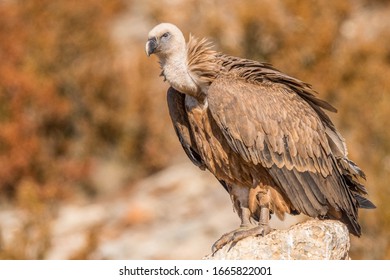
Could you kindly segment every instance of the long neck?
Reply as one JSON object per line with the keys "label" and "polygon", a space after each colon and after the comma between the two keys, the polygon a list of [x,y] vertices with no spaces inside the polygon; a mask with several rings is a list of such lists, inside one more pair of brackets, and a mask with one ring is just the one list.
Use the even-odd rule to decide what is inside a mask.
{"label": "long neck", "polygon": [[163,72],[162,72],[165,78],[173,88],[183,93],[196,97],[201,93],[199,87],[192,78],[189,73],[187,62],[187,53],[185,49],[182,51],[178,52],[167,57],[161,57],[160,61]]}

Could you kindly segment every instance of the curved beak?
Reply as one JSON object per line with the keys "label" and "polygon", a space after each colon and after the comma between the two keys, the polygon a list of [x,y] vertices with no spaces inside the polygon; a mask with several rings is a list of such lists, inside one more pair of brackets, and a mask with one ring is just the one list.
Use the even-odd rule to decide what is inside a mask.
{"label": "curved beak", "polygon": [[149,56],[154,53],[158,45],[156,37],[155,37],[148,39],[148,40],[146,44],[145,49],[147,56]]}

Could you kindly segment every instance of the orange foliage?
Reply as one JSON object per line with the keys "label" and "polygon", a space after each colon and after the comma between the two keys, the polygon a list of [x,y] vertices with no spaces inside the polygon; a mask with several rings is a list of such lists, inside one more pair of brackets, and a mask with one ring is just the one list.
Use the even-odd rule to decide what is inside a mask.
{"label": "orange foliage", "polygon": [[[117,95],[111,91],[117,79],[109,65],[98,65],[101,61],[100,56],[109,58],[113,52],[108,34],[109,22],[118,10],[119,1],[103,1],[99,3],[95,1],[44,1],[7,1],[0,4],[0,57],[2,62],[0,66],[0,190],[13,194],[22,180],[26,177],[40,185],[43,191],[47,186],[56,185],[62,189],[75,183],[86,183],[87,177],[89,157],[90,142],[101,141],[105,144],[111,141],[101,134],[112,126],[111,121],[96,116],[94,108],[101,107],[102,115],[115,110]],[[91,68],[99,67],[97,72]]]}

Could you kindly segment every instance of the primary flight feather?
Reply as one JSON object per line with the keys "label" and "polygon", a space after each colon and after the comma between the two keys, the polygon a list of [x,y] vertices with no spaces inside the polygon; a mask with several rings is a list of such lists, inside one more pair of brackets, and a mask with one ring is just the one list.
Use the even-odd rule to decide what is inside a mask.
{"label": "primary flight feather", "polygon": [[199,40],[191,36],[187,44],[182,33],[174,24],[162,23],[153,28],[149,33],[146,48],[147,56],[154,54],[158,56],[164,78],[171,86],[168,90],[167,97],[169,110],[173,125],[185,152],[192,162],[200,168],[209,170],[221,183],[231,196],[234,207],[241,220],[241,228],[223,236],[214,245],[214,251],[231,241],[236,241],[250,235],[265,235],[270,231],[269,222],[270,212],[283,219],[285,213],[292,214],[301,213],[321,219],[336,219],[345,223],[352,234],[360,236],[361,230],[358,220],[358,208],[376,208],[364,195],[368,193],[359,180],[365,178],[363,171],[354,163],[347,158],[347,149],[344,140],[324,110],[336,112],[336,109],[326,102],[316,97],[316,93],[310,85],[280,72],[268,64],[223,54],[212,49],[210,43],[205,39]]}

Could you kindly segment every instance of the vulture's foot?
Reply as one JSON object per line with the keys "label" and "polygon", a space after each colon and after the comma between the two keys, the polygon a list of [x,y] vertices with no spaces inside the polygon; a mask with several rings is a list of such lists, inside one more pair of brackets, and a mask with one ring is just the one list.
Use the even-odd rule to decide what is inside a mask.
{"label": "vulture's foot", "polygon": [[241,222],[241,227],[231,232],[225,234],[218,240],[213,244],[212,249],[213,254],[227,244],[231,242],[231,246],[235,245],[239,241],[247,237],[252,236],[264,236],[271,232],[271,229],[269,225],[269,215],[268,200],[260,207],[259,226],[252,227],[250,223],[250,213],[249,209],[245,208],[241,208],[241,216],[240,214]]}
{"label": "vulture's foot", "polygon": [[271,232],[271,228],[267,225],[260,225],[255,227],[250,228],[244,227],[239,228],[231,232],[225,234],[213,244],[212,248],[212,252],[213,254],[224,246],[229,243],[232,243],[231,247],[239,241],[247,237],[252,236],[264,236]]}

